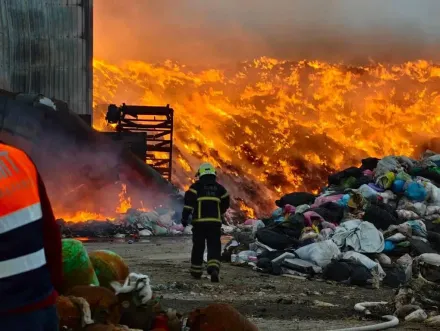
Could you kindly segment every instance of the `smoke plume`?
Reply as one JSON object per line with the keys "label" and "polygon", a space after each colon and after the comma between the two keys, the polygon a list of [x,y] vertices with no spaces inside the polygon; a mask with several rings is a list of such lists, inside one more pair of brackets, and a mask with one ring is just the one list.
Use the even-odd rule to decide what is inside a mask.
{"label": "smoke plume", "polygon": [[372,59],[376,61],[399,62],[423,58],[437,61],[440,55],[436,50],[440,47],[440,2],[436,0],[387,0],[338,0],[334,1],[322,0],[239,0],[125,0],[95,0],[94,18],[95,36],[95,56],[114,63],[123,60],[131,59],[155,62],[167,59],[177,60],[187,64],[214,65],[264,56],[293,60],[309,59],[360,64]]}

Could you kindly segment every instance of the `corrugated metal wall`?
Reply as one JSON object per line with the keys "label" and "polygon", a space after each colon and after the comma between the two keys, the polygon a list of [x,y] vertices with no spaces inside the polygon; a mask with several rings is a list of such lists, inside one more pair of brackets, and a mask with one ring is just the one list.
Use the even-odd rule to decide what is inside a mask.
{"label": "corrugated metal wall", "polygon": [[0,88],[16,92],[33,93],[41,93],[48,97],[66,101],[69,105],[71,110],[79,114],[92,114],[92,68],[93,46],[92,20],[93,0],[0,0]]}

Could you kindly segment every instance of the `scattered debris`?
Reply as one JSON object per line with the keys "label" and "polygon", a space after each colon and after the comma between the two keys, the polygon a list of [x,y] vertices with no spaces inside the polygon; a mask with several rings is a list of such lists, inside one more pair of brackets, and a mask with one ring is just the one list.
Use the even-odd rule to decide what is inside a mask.
{"label": "scattered debris", "polygon": [[[276,201],[277,208],[270,217],[257,220],[248,220],[234,230],[230,241],[225,246],[222,259],[242,266],[247,265],[260,272],[300,279],[323,279],[340,283],[373,288],[388,286],[401,289],[395,299],[394,314],[406,320],[430,323],[436,323],[435,315],[439,315],[440,299],[440,209],[440,155],[427,151],[419,161],[402,156],[388,156],[382,159],[365,158],[360,167],[351,167],[329,176],[327,186],[317,195],[304,192],[296,192],[285,195]],[[314,305],[329,306],[324,302],[314,300]],[[381,305],[382,309],[391,305]]]}
{"label": "scattered debris", "polygon": [[318,300],[314,300],[313,303],[315,306],[320,307],[336,307],[338,306],[330,303],[329,303]]}

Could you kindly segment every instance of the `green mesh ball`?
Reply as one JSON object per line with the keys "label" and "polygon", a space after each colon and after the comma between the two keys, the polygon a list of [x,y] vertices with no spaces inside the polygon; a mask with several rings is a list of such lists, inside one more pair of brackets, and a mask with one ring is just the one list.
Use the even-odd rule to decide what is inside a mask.
{"label": "green mesh ball", "polygon": [[91,252],[89,256],[101,286],[106,287],[111,289],[110,283],[113,281],[124,281],[127,277],[129,273],[129,269],[127,265],[123,259],[117,254],[111,251],[107,250],[100,250]]}
{"label": "green mesh ball", "polygon": [[64,273],[63,290],[67,291],[73,287],[79,285],[92,285],[99,286],[99,282],[90,259],[88,255],[87,251],[82,242],[74,239],[63,239],[62,242],[63,269]]}

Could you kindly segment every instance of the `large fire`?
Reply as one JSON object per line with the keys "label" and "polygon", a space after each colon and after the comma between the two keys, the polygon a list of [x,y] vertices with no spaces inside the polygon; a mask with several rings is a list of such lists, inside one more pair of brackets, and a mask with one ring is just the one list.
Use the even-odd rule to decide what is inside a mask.
{"label": "large fire", "polygon": [[[285,193],[297,190],[316,190],[323,184],[328,173],[346,166],[358,164],[361,158],[368,156],[380,157],[388,154],[417,155],[423,144],[439,134],[440,114],[440,67],[427,61],[410,62],[398,65],[373,64],[363,67],[356,67],[312,61],[290,62],[264,57],[225,68],[199,69],[168,61],[158,65],[138,61],[116,66],[98,59],[94,59],[94,104],[120,103],[151,105],[172,105],[176,113],[175,144],[173,182],[183,188],[190,184],[197,167],[202,160],[211,162],[222,171],[221,179],[234,196],[246,202],[241,204],[249,216],[270,210],[273,206],[273,199]],[[107,130],[102,114],[95,112],[94,126],[99,130]]]}
{"label": "large fire", "polygon": [[[70,222],[83,222],[91,220],[115,220],[117,216],[126,213],[132,206],[131,201],[131,197],[127,193],[127,187],[125,184],[121,184],[121,190],[118,195],[119,201],[114,211],[110,213],[99,213],[87,211],[78,211],[71,213],[67,212],[61,208],[54,208],[55,217],[64,219]],[[148,210],[141,206],[140,210]],[[141,200],[139,205],[143,206],[143,202]]]}

